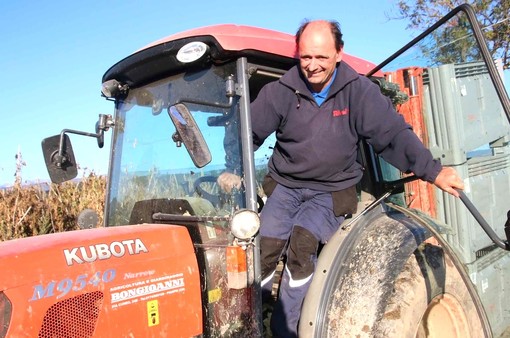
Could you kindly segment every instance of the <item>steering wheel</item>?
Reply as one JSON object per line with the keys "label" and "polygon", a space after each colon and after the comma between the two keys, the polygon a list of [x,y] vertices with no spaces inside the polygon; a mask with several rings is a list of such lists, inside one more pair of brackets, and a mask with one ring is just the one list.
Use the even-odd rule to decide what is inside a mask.
{"label": "steering wheel", "polygon": [[[225,198],[221,198],[225,193],[221,191],[221,190],[217,185],[216,180],[217,182],[217,177],[211,176],[203,176],[198,178],[194,182],[194,191],[201,197],[206,199],[212,203],[216,207],[220,206],[221,202]],[[213,194],[205,190],[201,185],[203,183],[212,183],[217,186],[213,190],[217,190],[217,194]]]}
{"label": "steering wheel", "polygon": [[[194,182],[194,191],[201,197],[206,199],[212,203],[216,207],[220,207],[227,201],[230,196],[219,188],[217,184],[217,177],[213,176],[204,176],[197,178]],[[213,183],[213,189],[218,192],[215,194],[210,192],[206,190],[202,187],[202,183]],[[264,206],[264,202],[261,197],[257,194],[257,204],[258,212],[260,212]],[[241,196],[236,194],[238,198]]]}

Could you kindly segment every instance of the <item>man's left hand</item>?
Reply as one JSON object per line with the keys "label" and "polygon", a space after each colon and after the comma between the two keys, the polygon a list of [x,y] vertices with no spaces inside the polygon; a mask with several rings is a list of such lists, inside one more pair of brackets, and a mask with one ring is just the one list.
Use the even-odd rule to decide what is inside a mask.
{"label": "man's left hand", "polygon": [[221,189],[222,190],[228,193],[231,193],[232,189],[240,189],[242,184],[241,177],[235,174],[227,172],[222,172],[224,173],[221,173],[217,180],[217,182]]}
{"label": "man's left hand", "polygon": [[434,186],[435,185],[442,190],[456,197],[459,197],[459,193],[456,189],[464,190],[464,183],[463,181],[454,168],[450,167],[443,167],[434,182]]}

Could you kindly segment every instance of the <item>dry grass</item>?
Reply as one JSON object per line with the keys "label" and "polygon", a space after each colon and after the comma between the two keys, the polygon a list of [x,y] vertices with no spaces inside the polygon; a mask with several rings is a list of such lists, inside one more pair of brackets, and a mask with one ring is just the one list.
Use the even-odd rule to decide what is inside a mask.
{"label": "dry grass", "polygon": [[[98,227],[103,224],[106,187],[106,177],[98,176],[92,172],[84,175],[79,182],[67,182],[60,184],[43,183],[38,185],[22,186],[22,170],[25,165],[20,152],[16,155],[16,166],[15,181],[13,186],[4,190],[0,189],[0,242],[12,239],[79,229],[77,222],[77,218],[80,212],[86,209],[92,209],[99,215]],[[172,191],[172,196],[178,196],[191,193],[183,190],[183,186],[174,174],[169,177],[161,176],[158,181],[155,174],[146,177],[139,177],[127,182],[123,186],[130,186],[129,190],[137,192],[151,191],[155,197],[164,195],[164,192]],[[137,200],[146,199],[148,195],[144,193],[142,196],[131,196],[117,206],[116,217],[121,217],[127,215],[125,219],[109,220],[115,224],[122,224],[128,222],[132,207]],[[265,167],[257,170],[258,181],[261,183],[266,173]],[[259,196],[264,196],[261,185],[257,185]],[[190,182],[195,178],[184,177],[181,181]],[[211,172],[207,175],[219,175],[220,172]],[[188,190],[193,188],[187,186]]]}
{"label": "dry grass", "polygon": [[0,241],[43,234],[78,229],[76,220],[79,213],[85,209],[94,209],[98,214],[102,225],[106,185],[106,178],[92,174],[81,179],[80,183],[68,182],[59,185],[46,183],[40,185],[22,186],[17,179],[13,187],[0,191]]}

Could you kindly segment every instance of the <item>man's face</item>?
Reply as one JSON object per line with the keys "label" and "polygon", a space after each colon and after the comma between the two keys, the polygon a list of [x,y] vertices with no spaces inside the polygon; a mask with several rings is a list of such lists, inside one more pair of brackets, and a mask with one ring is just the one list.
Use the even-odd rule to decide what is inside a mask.
{"label": "man's face", "polygon": [[306,27],[301,36],[298,48],[301,70],[306,79],[309,81],[310,85],[315,92],[319,92],[329,84],[336,67],[337,62],[341,61],[342,55],[342,50],[336,51],[334,37],[328,24],[321,22],[312,23]]}

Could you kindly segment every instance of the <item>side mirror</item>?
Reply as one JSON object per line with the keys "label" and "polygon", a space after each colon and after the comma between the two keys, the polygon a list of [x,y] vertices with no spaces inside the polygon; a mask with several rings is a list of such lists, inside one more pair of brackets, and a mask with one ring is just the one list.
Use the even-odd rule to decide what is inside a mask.
{"label": "side mirror", "polygon": [[60,134],[45,138],[42,142],[42,148],[46,166],[51,180],[54,183],[61,183],[73,179],[77,176],[77,169],[71,142],[67,134]]}
{"label": "side mirror", "polygon": [[172,121],[176,128],[176,132],[172,137],[179,147],[183,142],[193,162],[197,168],[201,168],[208,164],[212,160],[212,156],[202,134],[188,108],[184,104],[181,103],[168,107],[168,113]]}
{"label": "side mirror", "polygon": [[47,138],[42,141],[42,147],[46,165],[50,178],[53,183],[60,183],[75,178],[77,174],[76,162],[70,140],[67,134],[68,133],[96,138],[99,148],[104,147],[104,132],[109,130],[109,128],[114,126],[114,122],[111,115],[100,114],[95,127],[95,133],[91,133],[68,129],[62,130],[60,134]]}

